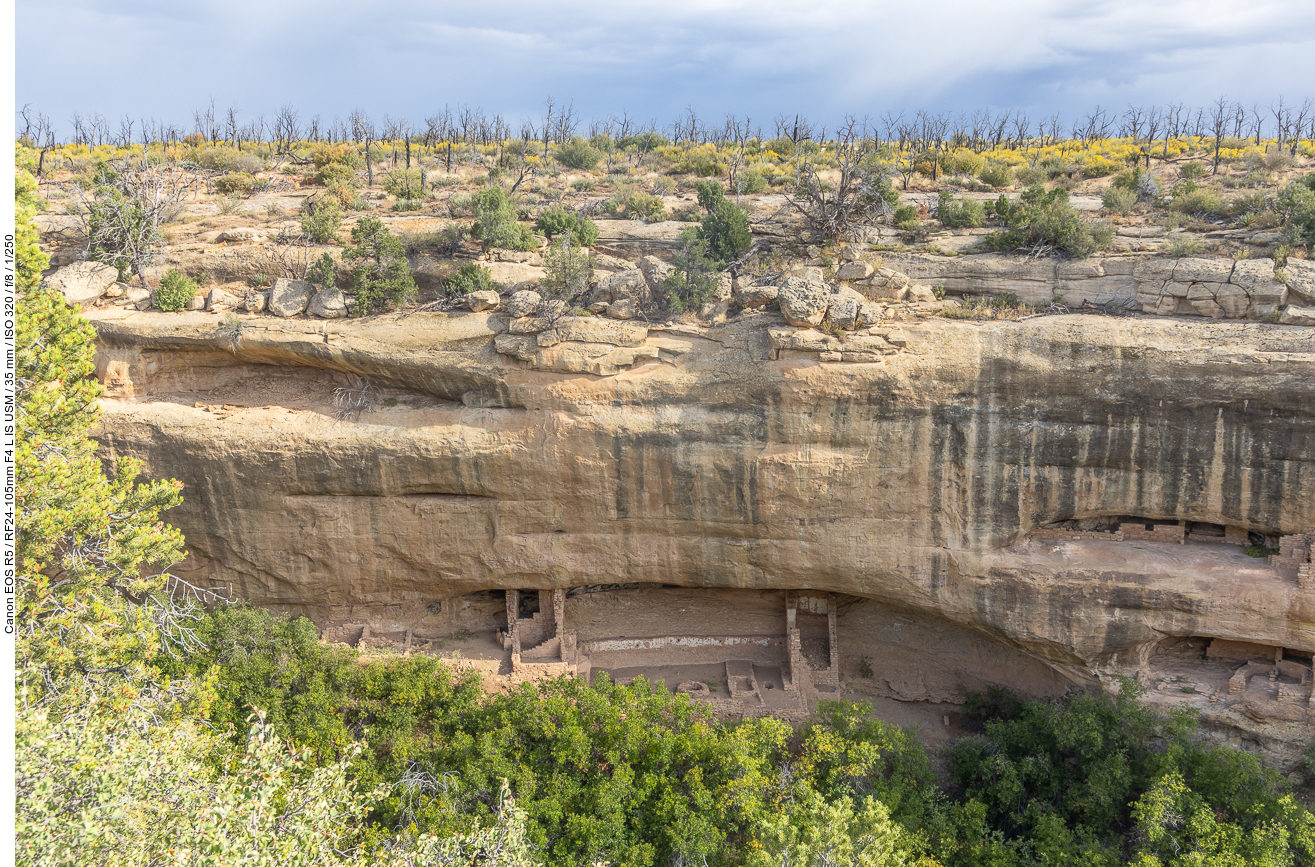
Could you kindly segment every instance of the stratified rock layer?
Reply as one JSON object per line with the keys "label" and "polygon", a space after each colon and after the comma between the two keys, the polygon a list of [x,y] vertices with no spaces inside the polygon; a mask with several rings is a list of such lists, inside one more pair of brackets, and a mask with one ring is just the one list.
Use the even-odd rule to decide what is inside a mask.
{"label": "stratified rock layer", "polygon": [[[187,535],[191,581],[231,585],[239,596],[328,619],[348,611],[401,623],[431,600],[483,589],[646,583],[696,587],[827,590],[877,600],[999,640],[1079,683],[1140,670],[1159,641],[1188,636],[1242,640],[1308,654],[1315,649],[1315,592],[1235,546],[1028,536],[1047,523],[1090,517],[1202,522],[1276,537],[1315,529],[1315,330],[1270,324],[1069,316],[996,323],[906,322],[845,340],[786,326],[776,314],[756,314],[710,329],[560,320],[552,327],[555,343],[507,333],[506,321],[489,314],[418,314],[359,322],[285,323],[246,332],[235,351],[216,336],[212,317],[117,313],[100,319],[100,369],[109,389],[100,437],[105,457],[129,454],[145,459],[149,474],[183,480],[185,504],[168,515]],[[373,412],[335,418],[329,396],[365,377],[392,397]],[[610,359],[602,376],[573,371],[567,351]]]}

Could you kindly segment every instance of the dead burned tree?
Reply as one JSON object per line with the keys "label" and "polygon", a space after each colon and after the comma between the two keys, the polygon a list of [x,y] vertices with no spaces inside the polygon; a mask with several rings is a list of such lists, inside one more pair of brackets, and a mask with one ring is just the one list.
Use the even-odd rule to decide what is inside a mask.
{"label": "dead burned tree", "polygon": [[865,159],[872,151],[872,144],[857,120],[849,116],[836,135],[833,150],[840,177],[833,187],[823,183],[812,159],[805,159],[799,167],[799,181],[793,195],[787,197],[788,204],[802,214],[812,230],[822,237],[831,240],[854,239],[881,213],[885,203],[880,183],[883,179],[865,164]]}
{"label": "dead burned tree", "polygon": [[145,271],[165,243],[160,226],[176,217],[182,206],[182,200],[198,181],[195,175],[176,165],[156,165],[143,156],[115,161],[97,174],[94,187],[75,189],[76,209],[86,241],[86,258],[113,264],[125,276],[136,273],[144,289],[151,289]]}

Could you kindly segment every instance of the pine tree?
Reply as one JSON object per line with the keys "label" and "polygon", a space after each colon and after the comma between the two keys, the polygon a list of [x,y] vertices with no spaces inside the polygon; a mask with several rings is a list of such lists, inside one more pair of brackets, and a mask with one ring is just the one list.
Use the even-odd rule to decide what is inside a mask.
{"label": "pine tree", "polygon": [[167,567],[183,558],[181,533],[157,521],[160,512],[180,502],[179,482],[134,483],[142,468],[135,459],[119,458],[112,479],[105,476],[88,433],[97,422],[102,389],[94,374],[94,329],[59,293],[39,284],[48,258],[38,249],[32,201],[24,199],[25,183],[20,183],[16,210],[18,311],[16,342],[17,410],[16,453],[16,505],[18,585],[18,674],[32,701],[54,700],[67,690],[84,686],[104,701],[128,701],[136,691],[132,681],[138,666],[159,645],[159,611],[173,609],[166,597]]}

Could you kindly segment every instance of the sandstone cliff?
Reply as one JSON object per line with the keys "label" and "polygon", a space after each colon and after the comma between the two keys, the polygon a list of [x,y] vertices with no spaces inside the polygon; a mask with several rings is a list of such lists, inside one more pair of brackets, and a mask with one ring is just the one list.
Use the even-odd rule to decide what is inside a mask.
{"label": "sandstone cliff", "polygon": [[[109,391],[100,437],[105,458],[128,453],[145,459],[150,474],[183,480],[185,504],[169,516],[188,537],[190,580],[232,586],[238,596],[307,613],[324,624],[354,619],[382,629],[439,630],[453,600],[482,590],[639,584],[753,590],[831,591],[906,617],[915,658],[961,654],[921,696],[938,699],[1031,665],[1078,684],[1149,671],[1155,654],[1179,639],[1247,641],[1306,659],[1315,651],[1315,591],[1289,572],[1226,545],[1185,541],[1216,526],[1233,541],[1254,533],[1272,540],[1315,529],[1315,329],[1264,324],[1072,316],[985,323],[924,320],[845,340],[875,344],[859,353],[794,338],[774,312],[742,316],[723,326],[651,328],[617,341],[585,336],[529,352],[494,314],[415,314],[353,322],[269,322],[231,339],[205,314],[166,315],[108,310],[94,314],[102,343],[98,364]],[[1076,518],[1179,525],[1178,538],[1036,533],[1039,528]],[[841,628],[842,651],[854,660],[901,644],[851,623]],[[593,358],[623,348],[600,376],[559,362],[569,351]],[[369,412],[334,412],[333,393],[365,386]],[[1295,744],[1311,726],[1302,710],[1283,735]]]}

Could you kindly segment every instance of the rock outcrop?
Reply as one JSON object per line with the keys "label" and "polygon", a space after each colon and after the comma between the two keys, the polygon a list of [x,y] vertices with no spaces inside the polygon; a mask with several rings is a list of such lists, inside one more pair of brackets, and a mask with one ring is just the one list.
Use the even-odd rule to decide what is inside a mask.
{"label": "rock outcrop", "polygon": [[1057,299],[1068,306],[1105,305],[1162,315],[1190,315],[1217,318],[1266,320],[1278,315],[1283,306],[1298,299],[1303,287],[1315,294],[1315,263],[1292,259],[1280,275],[1269,259],[1169,258],[1147,255],[1120,255],[1078,260],[1028,260],[996,254],[938,256],[923,254],[891,254],[886,257],[887,265],[865,281],[852,284],[871,298],[899,298],[904,287],[914,282],[942,286],[950,295],[1013,295],[1026,304],[1044,306]]}
{"label": "rock outcrop", "polygon": [[43,284],[62,292],[68,302],[75,305],[86,307],[99,298],[118,281],[118,270],[112,266],[101,262],[85,261],[72,264],[61,268],[43,279]]}
{"label": "rock outcrop", "polygon": [[[190,556],[179,569],[197,584],[230,586],[242,598],[332,621],[419,630],[430,609],[478,591],[644,585],[833,593],[864,600],[872,625],[841,615],[843,665],[856,665],[864,635],[921,630],[908,668],[882,672],[893,695],[946,697],[1036,666],[1069,683],[1092,684],[1150,672],[1154,655],[1178,639],[1248,641],[1301,661],[1315,652],[1315,598],[1294,545],[1285,548],[1296,569],[1244,556],[1236,539],[1288,537],[1315,529],[1315,350],[1305,329],[1260,323],[1057,315],[1020,322],[905,321],[837,335],[791,327],[773,312],[756,313],[717,327],[652,326],[536,309],[523,327],[486,314],[383,316],[361,321],[285,322],[249,332],[236,349],[220,342],[210,315],[95,311],[102,344],[97,363],[108,390],[99,435],[103,457],[139,456],[152,476],[181,479],[185,503],[167,515],[187,536]],[[1310,721],[1300,695],[1272,713],[1258,738],[1273,749],[1308,741]],[[327,395],[361,376],[392,400],[347,422],[335,417]],[[1120,534],[1046,528],[1086,519],[1129,526]],[[915,658],[960,672],[923,688]]]}
{"label": "rock outcrop", "polygon": [[803,278],[791,277],[785,280],[779,288],[777,300],[781,313],[790,324],[799,327],[813,327],[821,324],[826,314],[832,293],[821,283],[806,282]]}
{"label": "rock outcrop", "polygon": [[346,301],[341,291],[335,287],[327,287],[317,292],[309,301],[306,312],[310,315],[322,319],[337,319],[346,317],[348,313]]}
{"label": "rock outcrop", "polygon": [[287,318],[299,315],[305,312],[316,291],[314,284],[307,281],[281,278],[274,281],[270,294],[268,305],[269,312],[276,316]]}

